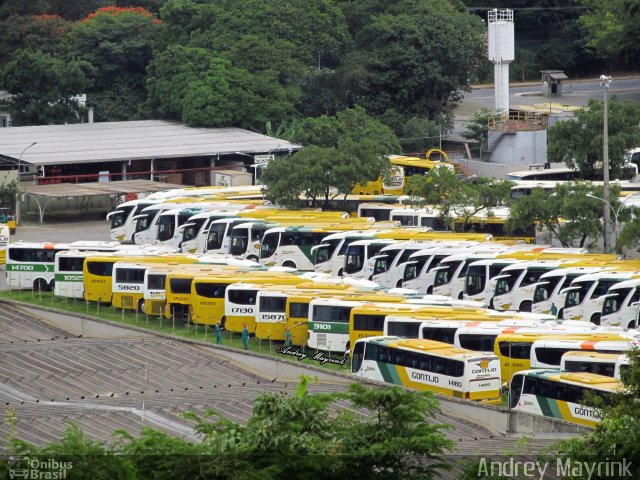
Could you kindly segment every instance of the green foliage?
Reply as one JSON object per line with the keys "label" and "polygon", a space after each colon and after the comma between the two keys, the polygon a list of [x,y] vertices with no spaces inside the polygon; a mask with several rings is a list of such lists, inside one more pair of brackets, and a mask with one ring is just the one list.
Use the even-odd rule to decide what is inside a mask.
{"label": "green foliage", "polygon": [[277,159],[269,163],[261,178],[267,188],[267,198],[280,205],[293,206],[300,204],[300,194],[311,200],[315,206],[327,207],[328,201],[340,195],[346,195],[351,193],[356,184],[362,184],[375,180],[384,175],[391,167],[385,156],[389,151],[396,151],[399,147],[397,139],[390,129],[378,121],[367,115],[363,109],[358,108],[343,111],[334,117],[323,116],[318,118],[305,119],[293,138],[294,142],[311,145],[288,158]]}
{"label": "green foliage", "polygon": [[363,106],[374,115],[381,115],[391,107],[412,115],[426,115],[432,119],[436,118],[448,103],[458,99],[458,92],[467,88],[470,76],[484,56],[482,38],[484,27],[478,18],[469,14],[460,4],[453,4],[445,0],[425,1],[402,0],[398,2],[365,2],[354,10],[361,14],[365,4],[373,9],[363,19],[354,21],[350,16],[356,13],[346,14],[355,40],[355,49],[345,60],[341,75],[350,80],[343,89],[350,91],[350,97],[353,102]]}
{"label": "green foliage", "polygon": [[[591,246],[603,236],[603,202],[597,198],[588,198],[588,194],[601,198],[603,194],[602,187],[596,187],[586,182],[568,182],[556,186],[551,194],[541,189],[533,189],[530,195],[521,197],[511,203],[509,218],[505,227],[511,231],[523,225],[535,224],[540,232],[544,230],[550,232],[565,247],[580,247]],[[614,186],[610,194],[611,204],[614,209],[618,208],[620,204],[618,198],[619,189]]]}
{"label": "green foliage", "polygon": [[580,21],[586,33],[586,44],[604,58],[615,61],[620,65],[635,65],[640,59],[640,48],[635,40],[640,33],[640,10],[636,1],[630,0],[615,0],[611,1],[595,0],[582,0],[583,4],[588,7],[580,17]]}
{"label": "green foliage", "polygon": [[476,140],[477,144],[472,146],[473,149],[479,150],[487,147],[489,119],[497,115],[497,111],[487,108],[481,108],[473,114],[469,122],[465,126],[462,136],[467,139]]}
{"label": "green foliage", "polygon": [[[563,162],[572,167],[578,169],[585,180],[601,178],[601,167],[603,159],[603,102],[591,100],[586,108],[577,110],[573,119],[554,123],[548,130],[549,139],[547,155],[550,162]],[[608,102],[609,161],[611,178],[617,178],[621,175],[624,155],[627,149],[640,145],[640,104],[631,101],[621,102],[614,96]]]}
{"label": "green foliage", "polygon": [[0,62],[5,62],[9,60],[14,52],[23,49],[40,51],[44,53],[55,54],[64,53],[67,35],[71,27],[71,23],[61,17],[50,15],[27,15],[21,16],[15,15],[0,23],[0,27],[4,34],[0,38]]}
{"label": "green foliage", "polygon": [[24,50],[17,51],[11,61],[5,64],[0,73],[0,83],[14,95],[7,103],[7,107],[11,114],[14,126],[28,125],[72,123],[80,123],[82,110],[71,97],[81,93],[91,86],[92,67],[89,63],[79,60],[66,61],[41,52]]}
{"label": "green foliage", "polygon": [[[309,379],[303,376],[294,394],[264,393],[255,400],[252,415],[245,426],[223,418],[216,411],[206,411],[204,418],[188,412],[185,416],[195,422],[198,441],[175,437],[146,427],[137,438],[123,431],[116,432],[117,440],[109,445],[90,441],[75,425],[65,432],[60,442],[39,448],[17,441],[13,442],[13,452],[20,455],[46,455],[57,460],[68,460],[74,462],[66,477],[71,480],[89,478],[145,479],[164,480],[178,478],[234,480],[294,478],[312,478],[323,479],[346,478],[397,480],[408,478],[431,480],[437,472],[448,467],[441,456],[454,445],[442,433],[443,425],[432,423],[438,405],[432,394],[407,391],[399,387],[373,389],[362,385],[352,385],[347,392],[313,394],[309,392]],[[335,408],[336,401],[351,403],[352,408]]]}
{"label": "green foliage", "polygon": [[6,183],[4,182],[0,184],[0,207],[9,207],[12,212],[15,211],[15,200],[19,190],[18,182],[15,180]]}
{"label": "green foliage", "polygon": [[636,208],[624,209],[620,216],[621,224],[624,220],[624,226],[617,236],[616,239],[615,249],[618,253],[622,253],[626,249],[634,249],[640,253],[640,209]]}
{"label": "green foliage", "polygon": [[482,211],[486,211],[487,216],[491,217],[493,208],[504,204],[509,197],[511,189],[511,182],[483,177],[478,177],[462,180],[452,169],[441,167],[429,172],[423,176],[414,176],[409,179],[409,193],[413,198],[414,203],[420,206],[429,205],[437,206],[440,217],[445,224],[451,225],[454,219],[459,219],[459,229],[467,231],[472,218]]}
{"label": "green foliage", "polygon": [[[134,10],[113,8],[100,10],[79,22],[74,24],[70,37],[71,44],[70,53],[74,58],[86,61],[95,67],[93,79],[94,83],[93,88],[88,91],[88,101],[95,107],[100,119],[110,121],[127,119],[135,115],[141,107],[145,97],[145,89],[146,69],[152,57],[153,50],[159,43],[161,31],[161,23],[148,12]],[[128,111],[125,117],[121,114]]]}

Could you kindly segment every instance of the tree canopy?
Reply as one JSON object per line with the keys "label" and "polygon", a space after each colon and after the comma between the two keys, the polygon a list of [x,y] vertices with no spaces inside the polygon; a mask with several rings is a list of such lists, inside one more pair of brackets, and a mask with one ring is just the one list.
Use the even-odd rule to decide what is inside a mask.
{"label": "tree canopy", "polygon": [[288,158],[279,158],[271,161],[261,177],[267,189],[267,198],[279,204],[291,206],[299,204],[301,195],[312,201],[315,206],[326,206],[328,201],[340,195],[350,194],[356,185],[376,180],[389,170],[390,164],[385,155],[390,151],[397,151],[399,147],[397,139],[390,129],[370,116],[361,108],[342,111],[334,117],[323,116],[304,120],[292,140],[308,146]]}
{"label": "tree canopy", "polygon": [[[579,170],[585,179],[593,179],[602,178],[603,144],[604,137],[603,132],[604,113],[602,101],[590,100],[588,106],[575,112],[574,118],[554,123],[548,130],[548,149],[547,154],[549,162],[564,162],[569,166]],[[608,121],[609,161],[611,178],[618,178],[622,172],[624,154],[628,149],[640,145],[640,104],[630,101],[622,102],[613,96],[608,102]]]}

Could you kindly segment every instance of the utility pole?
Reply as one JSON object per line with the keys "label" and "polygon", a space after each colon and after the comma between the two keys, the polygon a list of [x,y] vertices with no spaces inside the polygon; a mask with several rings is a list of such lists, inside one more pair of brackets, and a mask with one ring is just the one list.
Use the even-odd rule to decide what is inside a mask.
{"label": "utility pole", "polygon": [[604,112],[603,133],[603,191],[604,209],[603,248],[605,254],[611,252],[610,235],[610,208],[609,169],[608,126],[608,112],[607,91],[610,87],[611,77],[609,76],[601,75],[600,78],[604,96],[603,107]]}

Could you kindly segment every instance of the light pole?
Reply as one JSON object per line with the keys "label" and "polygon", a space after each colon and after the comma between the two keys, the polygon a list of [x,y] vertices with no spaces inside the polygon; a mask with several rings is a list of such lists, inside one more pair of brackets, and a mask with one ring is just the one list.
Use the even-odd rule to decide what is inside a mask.
{"label": "light pole", "polygon": [[35,141],[23,149],[19,156],[18,161],[18,171],[17,175],[18,189],[15,200],[16,204],[16,224],[19,225],[21,224],[20,205],[21,181],[20,176],[21,162],[23,154],[30,148],[37,144],[39,142]]}
{"label": "light pole", "polygon": [[614,209],[610,202],[604,199],[591,194],[586,194],[586,197],[598,200],[605,204],[605,212],[612,212],[614,216],[614,225],[613,232],[616,233],[617,227],[619,225],[618,218],[620,210],[625,206],[622,202],[617,209]]}
{"label": "light pole", "polygon": [[604,211],[603,247],[604,253],[609,253],[611,249],[609,232],[610,226],[610,217],[609,212],[611,206],[609,200],[609,163],[608,140],[608,113],[607,92],[610,86],[611,78],[610,76],[600,75],[600,83],[603,88],[603,95],[604,99],[603,104],[604,119],[603,128],[603,200],[606,205]]}

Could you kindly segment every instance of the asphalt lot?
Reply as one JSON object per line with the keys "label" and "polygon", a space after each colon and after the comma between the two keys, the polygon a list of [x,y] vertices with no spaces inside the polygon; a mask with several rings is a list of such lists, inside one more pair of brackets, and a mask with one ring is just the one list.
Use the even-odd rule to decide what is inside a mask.
{"label": "asphalt lot", "polygon": [[[10,238],[12,242],[21,240],[39,242],[52,242],[63,243],[82,240],[110,241],[110,229],[107,220],[96,220],[92,218],[86,222],[81,220],[74,222],[55,222],[42,224],[30,222],[18,227],[15,235]],[[2,265],[0,277],[0,290],[7,290],[5,273]]]}

